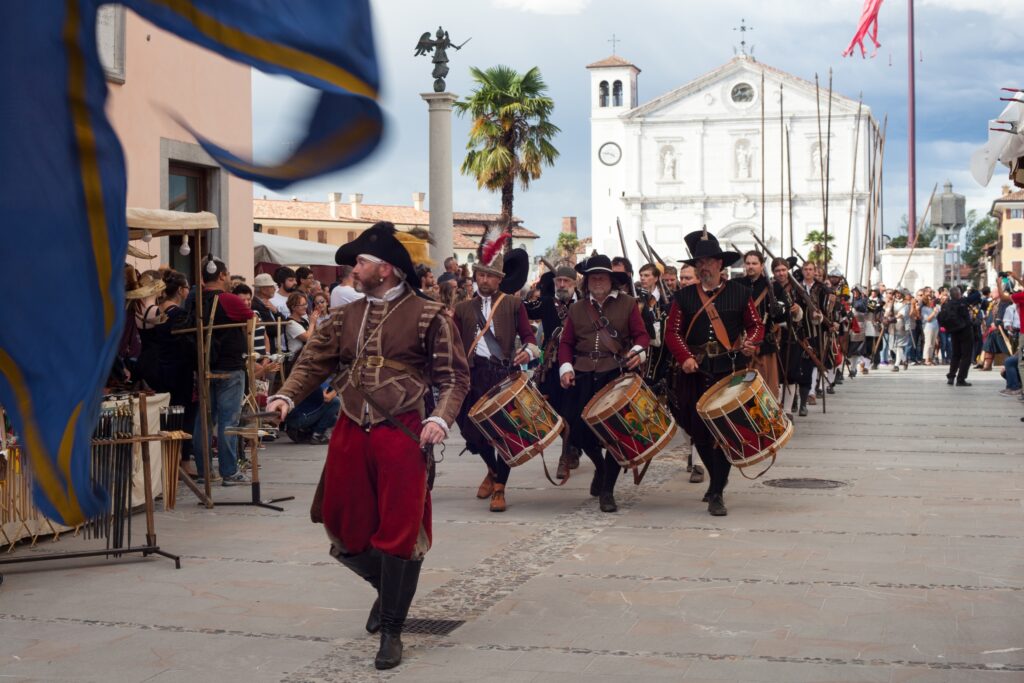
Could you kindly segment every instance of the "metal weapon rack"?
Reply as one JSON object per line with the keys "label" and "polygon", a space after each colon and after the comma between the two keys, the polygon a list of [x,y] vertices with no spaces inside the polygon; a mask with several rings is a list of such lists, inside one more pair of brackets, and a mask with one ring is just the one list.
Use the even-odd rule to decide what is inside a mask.
{"label": "metal weapon rack", "polygon": [[[73,528],[73,535],[82,533],[85,539],[104,538],[105,549],[48,553],[34,553],[29,556],[0,558],[0,565],[93,557],[118,558],[127,554],[158,555],[174,560],[176,568],[180,568],[180,557],[164,550],[158,545],[155,527],[150,450],[150,444],[154,442],[175,443],[192,436],[182,431],[163,431],[150,435],[145,393],[137,394],[140,434],[134,435],[131,403],[102,410],[92,438],[91,482],[109,492],[109,503],[105,512]],[[62,532],[39,514],[32,502],[30,473],[23,460],[23,453],[18,447],[11,447],[0,471],[0,533],[12,552],[18,540],[9,538],[2,524],[13,522],[28,533],[34,548],[40,532],[28,526],[29,520],[41,519],[57,541]],[[140,444],[144,491],[145,541],[143,545],[132,545],[132,514],[135,506],[132,497],[134,444]],[[173,447],[166,449],[176,455],[181,451]]]}

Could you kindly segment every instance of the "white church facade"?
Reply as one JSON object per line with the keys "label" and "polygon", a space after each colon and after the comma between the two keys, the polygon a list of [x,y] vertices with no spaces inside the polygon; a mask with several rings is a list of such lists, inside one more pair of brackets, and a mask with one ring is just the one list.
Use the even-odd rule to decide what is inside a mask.
{"label": "white church facade", "polygon": [[[809,232],[823,230],[822,147],[828,152],[829,234],[835,235],[830,266],[846,270],[850,283],[863,282],[870,265],[864,263],[865,223],[869,199],[870,156],[879,128],[865,105],[857,122],[858,102],[833,93],[830,137],[826,135],[827,87],[821,89],[821,138],[815,84],[763,64],[741,54],[719,68],[642,105],[638,99],[638,68],[618,55],[587,66],[591,82],[591,212],[593,244],[599,251],[613,255],[622,253],[615,221],[620,218],[630,258],[636,262],[641,229],[666,262],[687,257],[682,236],[705,225],[724,243],[746,250],[756,247],[750,231],[760,234],[764,214],[766,243],[775,255],[790,255],[792,242],[805,257],[810,249],[803,241]],[[791,242],[789,193],[780,120],[789,132],[789,158],[793,197]],[[765,140],[761,138],[762,97],[765,111]],[[762,205],[762,149],[764,156],[765,200]]]}

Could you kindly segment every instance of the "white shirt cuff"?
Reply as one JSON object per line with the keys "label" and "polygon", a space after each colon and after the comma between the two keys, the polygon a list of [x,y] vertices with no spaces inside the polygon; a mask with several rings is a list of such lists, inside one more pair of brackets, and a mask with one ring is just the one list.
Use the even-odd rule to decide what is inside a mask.
{"label": "white shirt cuff", "polygon": [[431,422],[440,426],[444,431],[446,438],[449,434],[449,427],[442,417],[436,416],[430,416],[423,420],[422,424],[427,424],[425,423]]}
{"label": "white shirt cuff", "polygon": [[568,373],[574,372],[573,367],[571,363],[566,362],[562,364],[559,368],[559,377],[561,377]]}
{"label": "white shirt cuff", "polygon": [[537,359],[539,356],[539,350],[537,346],[533,344],[525,344],[522,348],[528,355],[531,361]]}
{"label": "white shirt cuff", "polygon": [[631,352],[636,354],[640,359],[641,364],[646,361],[646,352],[644,348],[638,344],[631,348]]}
{"label": "white shirt cuff", "polygon": [[289,412],[294,411],[295,405],[293,399],[285,395],[281,394],[276,394],[268,397],[267,402],[268,404],[275,400],[281,400],[286,402],[288,406]]}

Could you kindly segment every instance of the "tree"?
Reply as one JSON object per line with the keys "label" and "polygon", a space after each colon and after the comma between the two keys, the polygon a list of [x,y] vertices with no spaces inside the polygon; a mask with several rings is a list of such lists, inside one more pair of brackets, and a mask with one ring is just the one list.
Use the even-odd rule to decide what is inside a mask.
{"label": "tree", "polygon": [[[910,246],[908,234],[908,218],[905,213],[901,218],[901,224],[899,230],[900,234],[890,240],[887,246],[889,248],[904,248]],[[917,234],[916,248],[925,248],[931,246],[936,236],[936,231],[934,227],[927,223]]]}
{"label": "tree", "polygon": [[828,233],[828,248],[826,248],[825,231],[814,230],[808,232],[803,244],[811,245],[810,255],[809,253],[807,260],[814,263],[820,267],[825,267],[828,261],[831,261],[832,255],[831,245],[835,243],[835,237],[834,233]]}
{"label": "tree", "polygon": [[473,120],[467,144],[468,152],[460,168],[460,173],[477,178],[478,187],[501,193],[501,214],[498,224],[503,232],[511,231],[515,183],[526,191],[531,182],[541,177],[543,166],[552,166],[559,153],[551,142],[560,129],[549,120],[554,106],[553,100],[546,95],[546,85],[537,66],[522,74],[507,66],[501,65],[482,70],[472,66],[471,75],[478,86],[467,99],[455,102],[454,107],[460,116],[469,114]]}
{"label": "tree", "polygon": [[986,215],[979,220],[976,210],[970,210],[967,216],[967,224],[963,239],[964,249],[962,253],[962,259],[965,264],[971,266],[974,277],[979,274],[980,258],[983,254],[983,246],[998,239],[998,225],[995,219],[990,215]]}
{"label": "tree", "polygon": [[580,245],[580,241],[575,233],[566,233],[564,232],[559,234],[556,242],[556,246],[561,255],[561,260],[565,260],[574,263],[576,252]]}

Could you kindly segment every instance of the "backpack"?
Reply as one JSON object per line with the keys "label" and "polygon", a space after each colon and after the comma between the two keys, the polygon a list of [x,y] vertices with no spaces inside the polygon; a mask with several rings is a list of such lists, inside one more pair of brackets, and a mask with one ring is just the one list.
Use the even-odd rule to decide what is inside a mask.
{"label": "backpack", "polygon": [[962,306],[952,303],[948,303],[942,306],[936,318],[940,326],[948,332],[956,332],[960,331],[967,326],[967,322],[961,312]]}

